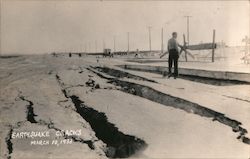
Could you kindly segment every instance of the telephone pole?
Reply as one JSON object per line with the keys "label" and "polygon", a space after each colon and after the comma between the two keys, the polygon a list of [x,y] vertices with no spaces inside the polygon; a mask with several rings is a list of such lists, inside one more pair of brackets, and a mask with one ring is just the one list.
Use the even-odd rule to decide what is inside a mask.
{"label": "telephone pole", "polygon": [[188,46],[190,41],[189,40],[189,18],[193,17],[191,16],[184,16],[187,20],[187,44]]}
{"label": "telephone pole", "polygon": [[148,25],[149,37],[149,47],[151,53],[151,28],[153,27],[149,26]]}
{"label": "telephone pole", "polygon": [[214,62],[214,56],[216,44],[215,43],[215,32],[216,32],[214,28],[213,33],[213,40],[212,53],[212,62]]}
{"label": "telephone pole", "polygon": [[127,36],[128,46],[128,51],[127,51],[129,54],[130,45],[129,47],[130,38],[130,34],[131,33],[127,32]]}
{"label": "telephone pole", "polygon": [[165,52],[164,51],[163,38],[163,28],[162,26],[161,35],[161,53]]}
{"label": "telephone pole", "polygon": [[[166,33],[165,37],[168,37],[168,27],[170,23],[169,21],[165,23],[166,29],[165,35]],[[162,41],[164,40],[164,36],[163,38],[164,34],[164,28],[163,26],[162,35]],[[162,48],[163,46],[162,52],[164,52],[164,42],[162,42]]]}

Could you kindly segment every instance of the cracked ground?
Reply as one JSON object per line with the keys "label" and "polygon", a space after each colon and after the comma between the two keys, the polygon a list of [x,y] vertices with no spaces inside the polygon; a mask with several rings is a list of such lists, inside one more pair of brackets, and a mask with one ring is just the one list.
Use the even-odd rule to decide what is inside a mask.
{"label": "cracked ground", "polygon": [[[211,85],[184,79],[165,79],[156,74],[122,69],[115,66],[122,63],[116,59],[102,59],[97,63],[96,59],[91,57],[53,57],[49,55],[23,56],[1,60],[0,69],[0,113],[1,157],[10,159],[15,158],[75,158],[117,158],[121,157],[150,158],[250,158],[249,138],[250,124],[250,85],[227,85],[221,86]],[[23,139],[11,138],[15,132],[28,132],[36,131],[40,132],[47,131],[51,134],[46,140],[71,140],[72,144],[63,144],[59,146],[51,145],[30,145],[31,141],[41,139],[21,138]],[[81,130],[81,135],[68,135],[62,130]],[[58,131],[63,134],[59,137],[54,135]]]}

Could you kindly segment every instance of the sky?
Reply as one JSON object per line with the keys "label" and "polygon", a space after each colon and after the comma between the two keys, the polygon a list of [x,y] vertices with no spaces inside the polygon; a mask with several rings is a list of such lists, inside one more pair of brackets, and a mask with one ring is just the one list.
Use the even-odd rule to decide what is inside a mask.
{"label": "sky", "polygon": [[115,40],[116,51],[123,51],[127,50],[128,42],[128,33],[129,31],[130,50],[149,50],[149,32],[148,27],[151,26],[151,34],[152,50],[161,50],[161,29],[164,28],[164,48],[166,49],[167,40],[171,37],[171,33],[175,30],[178,34],[178,40],[181,45],[183,42],[183,34],[187,34],[187,22],[184,16],[188,15],[191,16],[189,25],[190,31],[190,44],[196,44],[202,42],[212,42],[212,37],[213,29],[216,29],[216,42],[224,41],[228,45],[232,46],[239,45],[243,45],[242,40],[247,34],[249,37],[250,23],[250,1],[142,1],[85,1],[81,0],[69,1],[65,0],[49,1],[30,0],[22,1],[16,1],[1,0],[1,20],[0,27],[1,49],[0,47],[1,54],[35,54],[57,52],[67,52],[90,51],[88,52],[102,51],[104,46],[113,49]]}

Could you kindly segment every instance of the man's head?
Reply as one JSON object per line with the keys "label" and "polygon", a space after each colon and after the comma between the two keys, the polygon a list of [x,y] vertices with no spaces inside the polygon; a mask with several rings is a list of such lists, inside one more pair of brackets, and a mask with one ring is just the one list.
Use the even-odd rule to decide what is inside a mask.
{"label": "man's head", "polygon": [[173,32],[172,35],[173,38],[177,38],[177,32]]}

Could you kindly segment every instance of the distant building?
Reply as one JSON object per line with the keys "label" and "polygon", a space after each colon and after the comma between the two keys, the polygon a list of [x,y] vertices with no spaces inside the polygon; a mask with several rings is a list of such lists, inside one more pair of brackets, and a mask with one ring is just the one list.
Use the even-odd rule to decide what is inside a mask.
{"label": "distant building", "polygon": [[111,49],[107,48],[103,50],[103,56],[106,57],[113,57],[113,52],[112,54]]}

